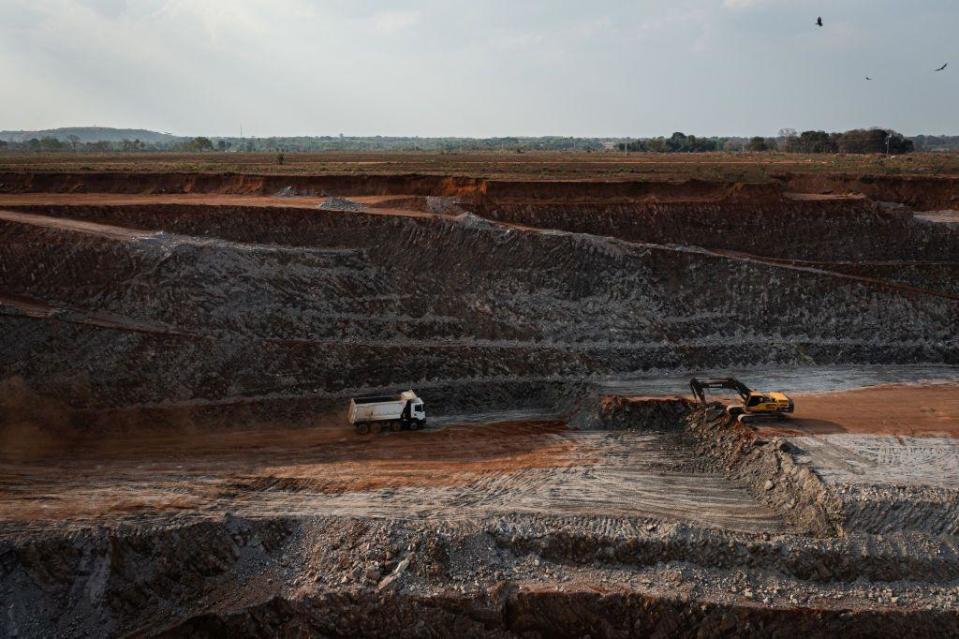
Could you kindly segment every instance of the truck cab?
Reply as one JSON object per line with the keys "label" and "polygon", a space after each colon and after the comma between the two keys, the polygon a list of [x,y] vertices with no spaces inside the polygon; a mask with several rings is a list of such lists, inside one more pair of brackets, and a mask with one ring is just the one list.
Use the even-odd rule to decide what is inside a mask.
{"label": "truck cab", "polygon": [[404,419],[409,423],[414,423],[421,428],[426,423],[426,417],[425,406],[421,398],[416,397],[415,399],[408,399],[404,412]]}

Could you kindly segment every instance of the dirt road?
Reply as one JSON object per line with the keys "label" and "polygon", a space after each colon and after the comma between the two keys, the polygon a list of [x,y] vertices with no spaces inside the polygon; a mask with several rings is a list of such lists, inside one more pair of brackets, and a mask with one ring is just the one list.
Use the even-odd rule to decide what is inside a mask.
{"label": "dirt road", "polygon": [[99,237],[121,241],[135,240],[157,236],[158,232],[141,231],[124,227],[89,222],[85,221],[0,210],[0,220],[8,222],[31,225],[46,228],[63,230],[91,235]]}
{"label": "dirt road", "polygon": [[45,528],[69,528],[94,524],[169,522],[217,517],[229,512],[252,517],[329,514],[379,518],[452,519],[495,513],[532,513],[574,516],[645,516],[748,531],[780,530],[784,526],[773,512],[753,501],[745,490],[717,476],[696,470],[692,453],[671,436],[567,431],[561,421],[460,425],[425,431],[360,437],[339,426],[318,429],[144,437],[72,443],[68,451],[22,461],[15,446],[5,449],[0,472],[0,531],[7,533]]}
{"label": "dirt road", "polygon": [[108,206],[113,207],[172,204],[235,207],[255,207],[268,208],[275,207],[316,209],[322,206],[324,211],[335,211],[338,207],[362,208],[364,212],[374,214],[378,213],[416,217],[433,217],[437,214],[417,209],[425,207],[425,198],[372,195],[351,196],[347,199],[312,195],[280,196],[197,193],[193,194],[121,194],[99,193],[42,193],[8,194],[0,193],[0,207],[41,206]]}
{"label": "dirt road", "polygon": [[890,385],[836,392],[795,395],[797,408],[794,417],[781,425],[769,426],[764,430],[796,435],[852,433],[879,435],[959,437],[959,384],[939,384],[926,386]]}
{"label": "dirt road", "polygon": [[[366,517],[455,518],[495,513],[532,513],[598,517],[639,515],[742,530],[777,530],[784,524],[736,485],[698,468],[694,453],[673,435],[568,431],[562,421],[511,421],[443,426],[423,432],[361,437],[337,424],[314,428],[210,433],[190,432],[74,440],[66,447],[51,446],[38,456],[26,442],[8,441],[3,452],[0,480],[0,528],[7,532],[37,527],[70,527],[100,523],[203,519],[230,511],[258,517],[318,513]],[[956,476],[954,439],[959,433],[959,384],[925,386],[888,386],[797,396],[797,415],[787,423],[759,429],[769,435],[784,435],[801,444],[828,476],[849,472],[849,463],[867,464],[859,474],[895,477],[932,485]],[[899,440],[874,435],[897,435]]]}

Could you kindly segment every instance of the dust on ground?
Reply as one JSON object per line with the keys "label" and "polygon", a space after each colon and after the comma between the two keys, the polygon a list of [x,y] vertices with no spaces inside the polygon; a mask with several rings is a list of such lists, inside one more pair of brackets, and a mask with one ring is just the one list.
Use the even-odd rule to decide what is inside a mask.
{"label": "dust on ground", "polygon": [[694,470],[693,453],[671,435],[569,431],[558,421],[456,425],[422,431],[360,436],[337,424],[313,429],[249,431],[234,433],[99,439],[74,445],[68,456],[55,455],[26,463],[4,460],[0,468],[0,527],[9,531],[41,527],[69,527],[122,521],[143,523],[168,518],[208,518],[231,512],[254,516],[286,516],[298,514],[447,519],[510,512],[604,516],[643,515],[753,531],[783,530],[783,524],[773,512],[754,501],[745,490],[715,474]]}
{"label": "dust on ground", "polygon": [[765,427],[767,431],[796,435],[851,433],[874,435],[959,437],[959,384],[945,383],[925,386],[903,385],[888,385],[837,392],[794,395],[797,411],[787,422]]}

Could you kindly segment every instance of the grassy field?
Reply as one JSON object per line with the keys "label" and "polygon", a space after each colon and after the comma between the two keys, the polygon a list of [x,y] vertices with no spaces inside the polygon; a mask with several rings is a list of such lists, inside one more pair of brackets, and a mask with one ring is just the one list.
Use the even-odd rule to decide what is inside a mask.
{"label": "grassy field", "polygon": [[929,153],[889,157],[878,155],[807,155],[768,153],[643,154],[542,152],[474,152],[452,153],[398,152],[332,153],[310,154],[286,153],[284,165],[279,165],[275,154],[251,153],[32,154],[18,153],[0,154],[0,171],[43,172],[84,172],[103,171],[140,172],[196,172],[264,174],[368,174],[373,175],[409,173],[497,178],[573,180],[582,179],[645,180],[656,181],[693,178],[758,183],[783,174],[909,175],[959,175],[959,154]]}

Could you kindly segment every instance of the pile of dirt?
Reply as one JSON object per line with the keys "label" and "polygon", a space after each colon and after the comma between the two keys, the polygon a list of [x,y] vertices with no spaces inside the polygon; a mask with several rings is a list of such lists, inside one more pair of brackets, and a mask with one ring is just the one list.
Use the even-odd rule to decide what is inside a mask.
{"label": "pile of dirt", "polygon": [[434,196],[425,197],[426,209],[431,212],[444,215],[457,215],[463,212],[459,199],[454,197]]}
{"label": "pile of dirt", "polygon": [[582,402],[576,411],[570,416],[568,423],[571,428],[587,430],[619,430],[670,431],[681,430],[684,426],[684,417],[692,410],[693,405],[689,400],[682,398],[638,398],[615,395],[605,395],[597,399],[593,396]]}
{"label": "pile of dirt", "polygon": [[338,197],[328,197],[316,207],[322,210],[340,211],[357,212],[362,211],[366,208],[363,205],[346,198]]}
{"label": "pile of dirt", "polygon": [[293,197],[298,195],[294,187],[290,186],[285,186],[274,193],[274,197]]}

